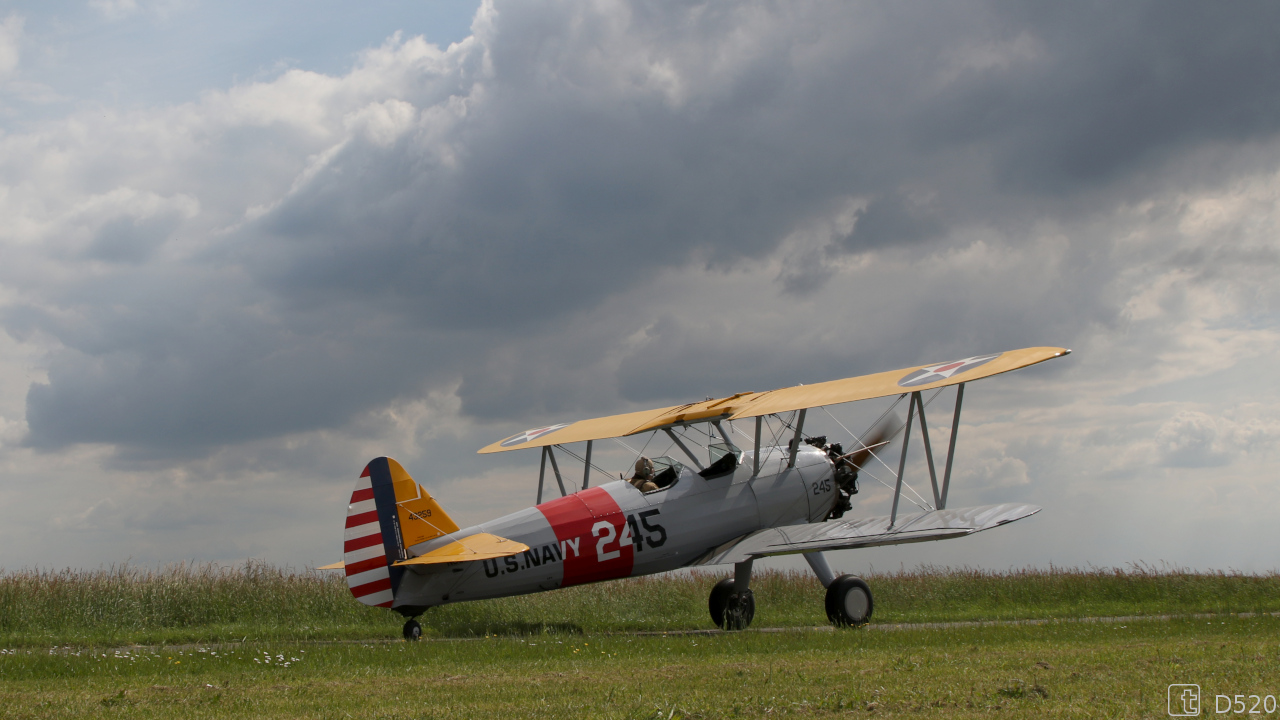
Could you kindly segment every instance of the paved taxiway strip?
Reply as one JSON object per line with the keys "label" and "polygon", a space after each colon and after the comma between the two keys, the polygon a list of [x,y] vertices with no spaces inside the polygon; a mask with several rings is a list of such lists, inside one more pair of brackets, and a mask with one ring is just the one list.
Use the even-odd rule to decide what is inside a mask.
{"label": "paved taxiway strip", "polygon": [[[949,629],[1002,626],[1029,626],[1059,623],[1119,623],[1149,621],[1193,620],[1227,618],[1280,617],[1280,613],[1261,613],[1244,612],[1240,613],[1216,614],[1211,613],[1092,617],[1045,618],[924,623],[870,624],[859,628],[868,631],[889,631],[935,629]],[[668,636],[725,634],[730,631],[716,629],[698,629],[700,630],[646,631],[601,634],[609,635]],[[749,628],[743,632],[772,633],[837,631],[833,625],[771,628]]]}
{"label": "paved taxiway strip", "polygon": [[[1046,618],[925,623],[869,624],[859,628],[865,631],[898,631],[1009,626],[1035,626],[1059,623],[1090,623],[1113,624],[1133,622],[1188,620],[1243,619],[1258,617],[1280,618],[1280,612],[1264,613],[1243,612],[1222,614],[1204,613],[1068,618]],[[174,650],[238,646],[244,644],[258,644],[271,643],[297,645],[387,644],[405,642],[401,639],[388,637],[362,640],[251,640],[173,645],[134,645],[103,649],[102,652],[167,649]],[[729,634],[731,632],[718,629],[584,633],[577,634],[611,637],[638,636],[653,637],[703,636]],[[756,633],[833,632],[838,629],[831,625],[771,628],[752,628],[735,632]],[[523,637],[517,634],[468,637],[422,637],[420,642],[457,642],[489,639]],[[45,651],[51,653],[70,652],[82,649],[82,646],[56,646]]]}

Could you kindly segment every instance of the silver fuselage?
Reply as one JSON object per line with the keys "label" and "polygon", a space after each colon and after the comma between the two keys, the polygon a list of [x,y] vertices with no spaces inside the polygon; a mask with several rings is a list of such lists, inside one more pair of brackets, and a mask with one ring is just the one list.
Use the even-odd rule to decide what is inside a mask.
{"label": "silver fuselage", "polygon": [[793,467],[787,468],[788,453],[785,448],[761,448],[760,474],[753,476],[754,459],[748,451],[734,472],[707,480],[685,467],[674,484],[647,494],[620,480],[577,492],[410,548],[410,555],[418,555],[476,533],[488,533],[524,543],[529,551],[498,559],[425,566],[410,566],[400,582],[393,607],[424,608],[454,602],[532,593],[592,582],[664,572],[694,564],[724,544],[761,529],[825,520],[836,499],[832,463],[821,449],[802,444]]}

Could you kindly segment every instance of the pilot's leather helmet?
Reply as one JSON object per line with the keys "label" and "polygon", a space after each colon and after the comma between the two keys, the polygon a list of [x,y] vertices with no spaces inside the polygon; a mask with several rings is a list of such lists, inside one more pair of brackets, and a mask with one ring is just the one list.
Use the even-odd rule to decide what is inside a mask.
{"label": "pilot's leather helmet", "polygon": [[634,476],[637,478],[650,478],[653,474],[653,464],[651,460],[643,456],[636,460]]}

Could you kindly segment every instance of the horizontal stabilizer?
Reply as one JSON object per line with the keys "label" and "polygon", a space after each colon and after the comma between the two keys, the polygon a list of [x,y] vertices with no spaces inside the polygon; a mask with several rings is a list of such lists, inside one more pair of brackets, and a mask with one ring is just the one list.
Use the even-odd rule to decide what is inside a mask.
{"label": "horizontal stabilizer", "polygon": [[888,516],[787,526],[761,530],[716,548],[693,564],[706,565],[735,563],[758,557],[910,543],[960,537],[1018,520],[1039,512],[1040,507],[1020,502],[996,505],[930,511],[909,515],[901,515],[891,528]]}
{"label": "horizontal stabilizer", "polygon": [[528,545],[487,533],[478,533],[454,541],[416,557],[393,563],[396,566],[438,564],[484,560],[515,555],[530,549]]}
{"label": "horizontal stabilizer", "polygon": [[338,562],[316,568],[318,570],[330,570],[345,569],[345,561],[338,561]]}

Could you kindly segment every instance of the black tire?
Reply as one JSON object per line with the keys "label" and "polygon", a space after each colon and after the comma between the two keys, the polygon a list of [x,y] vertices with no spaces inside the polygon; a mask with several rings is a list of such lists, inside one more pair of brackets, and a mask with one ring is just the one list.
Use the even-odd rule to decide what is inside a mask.
{"label": "black tire", "polygon": [[849,626],[857,627],[867,624],[872,616],[873,606],[873,599],[869,586],[860,578],[850,575],[841,575],[827,588],[825,604],[828,618],[834,625],[842,627]]}
{"label": "black tire", "polygon": [[420,624],[414,619],[410,619],[403,625],[403,636],[406,641],[414,642],[419,640],[422,635],[422,629]]}
{"label": "black tire", "polygon": [[723,629],[725,612],[729,599],[734,593],[734,578],[724,578],[713,587],[709,597],[708,608],[714,624]]}
{"label": "black tire", "polygon": [[754,601],[753,594],[749,589],[741,596],[736,592],[734,578],[727,578],[715,584],[710,595],[708,605],[711,617],[716,626],[726,630],[741,630],[749,626],[754,616]]}

